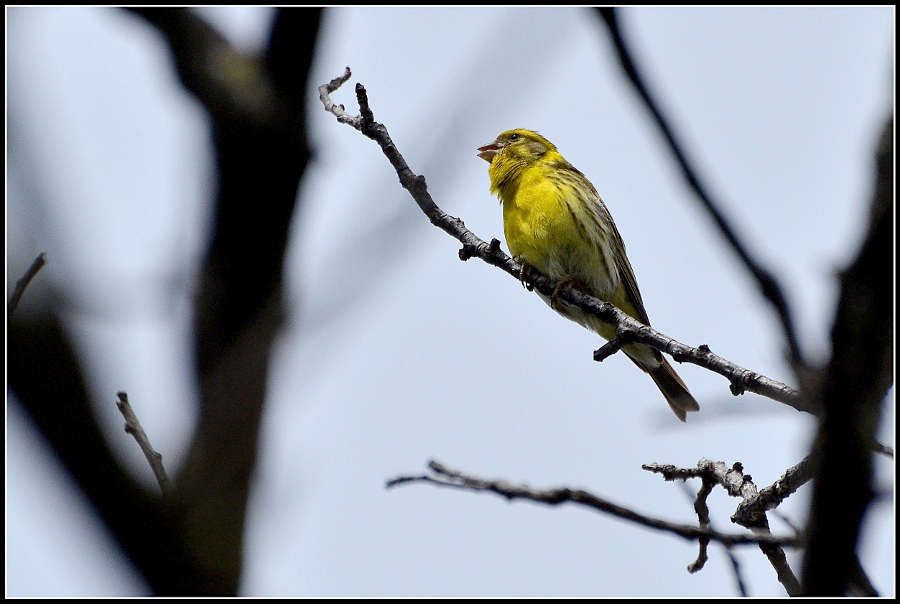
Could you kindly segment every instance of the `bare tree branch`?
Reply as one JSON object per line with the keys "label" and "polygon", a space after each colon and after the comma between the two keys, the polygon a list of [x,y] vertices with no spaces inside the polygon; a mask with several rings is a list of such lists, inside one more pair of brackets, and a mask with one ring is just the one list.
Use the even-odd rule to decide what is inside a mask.
{"label": "bare tree branch", "polygon": [[[704,477],[701,487],[695,495],[685,481],[681,482],[682,491],[692,500],[701,527],[716,530],[713,526],[706,501],[714,485],[714,481]],[[749,597],[748,589],[739,560],[730,546],[722,545],[730,562],[737,590],[740,597]],[[709,539],[699,539],[700,549],[697,560],[687,567],[690,573],[700,572],[709,558],[707,554]]]}
{"label": "bare tree branch", "polygon": [[[745,502],[758,499],[759,495],[750,475],[744,474],[742,465],[738,462],[730,468],[723,462],[714,462],[701,458],[696,468],[677,468],[671,465],[649,464],[642,466],[645,470],[662,474],[667,481],[692,477],[701,477],[704,481],[704,487],[708,484],[718,484],[724,488],[729,495],[741,498]],[[760,542],[759,547],[775,569],[778,578],[789,595],[796,596],[801,594],[800,584],[788,563],[783,549],[777,544],[769,542]],[[733,515],[732,520],[759,535],[771,536],[767,519],[764,512],[746,521],[738,522]]]}
{"label": "bare tree branch", "polygon": [[790,468],[773,484],[760,490],[756,495],[742,500],[732,518],[733,522],[746,526],[757,522],[766,512],[775,508],[786,498],[813,478],[813,465],[809,455],[796,465]]}
{"label": "bare tree branch", "polygon": [[893,116],[885,121],[875,156],[875,175],[867,234],[854,261],[840,276],[841,290],[832,330],[832,357],[823,379],[820,396],[824,410],[814,447],[814,459],[818,461],[810,514],[809,541],[803,568],[804,594],[812,596],[845,596],[856,581],[853,576],[858,563],[856,549],[862,523],[873,496],[872,479],[872,450],[885,396],[893,381],[893,317],[895,310],[895,249]]}
{"label": "bare tree branch", "polygon": [[[535,289],[548,296],[555,295],[557,283],[540,274],[535,268],[529,267],[523,272],[521,265],[501,251],[499,241],[495,239],[488,244],[466,228],[462,221],[445,213],[434,201],[428,192],[425,178],[414,174],[391,139],[385,126],[374,121],[365,89],[360,83],[355,86],[360,109],[360,117],[348,116],[343,106],[334,104],[329,96],[351,77],[349,67],[343,75],[319,87],[320,99],[326,109],[342,123],[349,125],[377,142],[397,172],[402,186],[409,192],[431,223],[461,242],[460,258],[465,261],[473,256],[501,269],[518,280],[524,278]],[[793,389],[786,385],[749,370],[716,355],[705,345],[695,348],[683,344],[635,320],[611,304],[584,294],[574,288],[562,288],[557,293],[557,297],[587,313],[592,314],[617,327],[617,337],[594,354],[596,360],[602,360],[617,350],[625,340],[643,343],[669,354],[678,362],[688,362],[708,369],[729,379],[731,392],[736,395],[749,391],[786,404],[798,410],[816,414],[818,410]]]}
{"label": "bare tree branch", "polygon": [[26,289],[35,276],[46,263],[46,253],[40,253],[30,266],[22,277],[18,280],[8,303],[8,319],[13,315]]}
{"label": "bare tree branch", "polygon": [[[704,529],[711,530],[711,520],[707,503],[707,499],[713,488],[714,482],[707,477],[703,477],[702,485],[696,496],[694,504],[694,509],[698,516],[699,526]],[[697,560],[688,566],[688,570],[691,574],[701,571],[708,559],[707,549],[710,539],[702,536],[699,540],[699,551]]]}
{"label": "bare tree branch", "polygon": [[176,595],[236,595],[239,586],[247,503],[257,456],[260,423],[265,401],[272,344],[282,323],[283,264],[300,181],[311,156],[305,125],[306,85],[318,33],[321,8],[278,9],[265,53],[252,56],[233,47],[221,34],[187,9],[135,8],[135,12],[155,26],[168,42],[182,85],[201,102],[210,115],[218,172],[212,234],[202,265],[194,303],[194,350],[200,394],[199,422],[183,468],[174,479],[173,512],[178,531],[192,562]]}
{"label": "bare tree branch", "polygon": [[457,470],[452,470],[437,461],[431,461],[428,465],[433,474],[413,476],[401,476],[388,481],[385,488],[418,482],[459,489],[490,492],[497,494],[509,500],[522,499],[553,505],[558,505],[570,502],[585,506],[646,527],[670,533],[689,540],[709,539],[728,545],[745,545],[749,544],[796,547],[801,543],[796,537],[777,537],[770,534],[723,534],[709,529],[674,523],[649,517],[582,490],[574,490],[569,488],[537,489],[524,485],[517,485],[501,480],[488,480],[472,476]]}
{"label": "bare tree branch", "polygon": [[129,402],[125,392],[118,392],[116,404],[125,419],[125,432],[132,435],[140,447],[152,469],[164,496],[171,496],[171,484],[162,462],[162,455],[154,450]]}

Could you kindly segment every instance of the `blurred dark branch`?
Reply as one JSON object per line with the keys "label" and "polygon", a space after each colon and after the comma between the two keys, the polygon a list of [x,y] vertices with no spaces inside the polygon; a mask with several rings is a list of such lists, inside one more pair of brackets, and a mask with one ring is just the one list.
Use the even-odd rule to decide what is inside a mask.
{"label": "blurred dark branch", "polygon": [[780,545],[795,546],[799,541],[795,538],[782,538],[771,535],[734,534],[723,534],[709,529],[673,523],[649,517],[582,490],[575,490],[567,488],[537,489],[524,485],[517,485],[501,480],[487,480],[449,469],[439,462],[432,461],[428,464],[432,474],[397,477],[387,482],[385,487],[390,488],[401,485],[420,482],[451,488],[495,493],[509,500],[523,499],[550,505],[559,505],[565,503],[575,503],[633,522],[646,527],[670,533],[689,540],[708,539],[728,545],[742,545],[751,544],[776,546]]}
{"label": "blurred dark branch", "polygon": [[288,111],[268,73],[261,57],[244,54],[234,47],[212,26],[188,9],[163,9],[146,7],[125,9],[140,16],[164,35],[171,50],[176,69],[184,87],[200,101],[216,123],[252,124],[256,126],[269,124],[284,116]]}
{"label": "blurred dark branch", "polygon": [[809,596],[843,596],[850,592],[859,567],[855,552],[863,519],[873,496],[872,479],[872,450],[886,393],[893,383],[893,324],[895,271],[893,197],[893,117],[885,123],[876,153],[875,185],[871,204],[868,231],[856,259],[840,276],[841,290],[832,331],[832,357],[823,379],[820,398],[824,410],[814,448],[817,464],[808,531],[810,540],[803,566],[803,593]]}
{"label": "blurred dark branch", "polygon": [[780,285],[773,274],[751,255],[734,228],[728,221],[720,209],[721,203],[715,200],[701,180],[681,142],[677,138],[668,118],[664,114],[658,103],[651,94],[640,73],[619,27],[617,9],[608,8],[597,8],[610,32],[622,68],[653,117],[667,142],[687,182],[736,254],[756,280],[764,297],[772,304],[781,322],[792,362],[796,370],[802,375],[805,362],[793,322],[789,305]]}
{"label": "blurred dark branch", "polygon": [[242,540],[249,484],[255,466],[259,424],[265,398],[270,348],[282,320],[281,298],[283,262],[300,180],[311,156],[305,128],[305,91],[322,9],[280,9],[276,14],[267,51],[263,58],[242,54],[188,9],[131,9],[156,27],[167,38],[182,84],[205,106],[211,117],[219,179],[211,243],[202,268],[195,304],[196,361],[201,393],[200,421],[184,468],[176,478],[174,504],[179,533],[192,557],[191,576],[187,576],[182,595],[235,595],[240,577]]}
{"label": "blurred dark branch", "polygon": [[621,34],[615,8],[597,8],[609,30],[623,69],[659,126],[686,179],[731,246],[759,284],[762,294],[774,307],[780,319],[795,372],[803,385],[802,392],[810,407],[823,413],[814,453],[820,461],[810,519],[809,547],[804,563],[803,594],[813,596],[871,595],[875,592],[854,554],[860,525],[871,498],[871,456],[873,450],[893,458],[893,450],[875,442],[882,399],[892,382],[893,326],[892,322],[894,261],[893,248],[893,120],[887,123],[878,152],[878,165],[869,234],[856,262],[842,276],[841,298],[832,334],[832,360],[820,385],[814,372],[808,370],[794,327],[789,305],[774,275],[753,258],[706,189],[664,114],[645,84]]}
{"label": "blurred dark branch", "polygon": [[8,302],[8,319],[13,315],[26,289],[35,276],[46,263],[46,258],[45,253],[40,253],[30,266],[22,277],[17,282],[13,292]]}
{"label": "blurred dark branch", "polygon": [[270,346],[280,324],[283,258],[297,198],[298,185],[310,157],[305,125],[305,90],[321,17],[321,9],[285,9],[276,13],[267,50],[262,58],[241,53],[189,9],[129,9],[159,30],[169,45],[179,78],[210,114],[218,171],[217,195],[209,249],[200,273],[195,305],[196,362],[201,397],[198,427],[184,467],[173,479],[172,496],[163,498],[140,487],[117,461],[95,421],[78,360],[54,310],[38,320],[9,322],[8,371],[9,386],[157,595],[235,595],[239,584],[248,486],[255,465],[259,423],[265,396]]}

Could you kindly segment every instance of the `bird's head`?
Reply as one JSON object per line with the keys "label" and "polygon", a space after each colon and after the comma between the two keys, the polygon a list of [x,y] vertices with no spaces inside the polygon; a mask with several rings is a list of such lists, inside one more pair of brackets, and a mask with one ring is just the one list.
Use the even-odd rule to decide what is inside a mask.
{"label": "bird's head", "polygon": [[514,129],[502,133],[493,141],[479,148],[478,156],[491,164],[496,156],[500,156],[517,164],[523,164],[527,165],[539,160],[547,153],[556,151],[556,147],[548,140],[536,132],[524,129]]}

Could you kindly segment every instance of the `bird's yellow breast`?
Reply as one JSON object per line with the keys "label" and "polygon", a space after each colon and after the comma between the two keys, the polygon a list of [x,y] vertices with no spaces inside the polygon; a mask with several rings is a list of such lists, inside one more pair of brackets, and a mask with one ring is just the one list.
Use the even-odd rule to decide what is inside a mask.
{"label": "bird's yellow breast", "polygon": [[572,276],[600,296],[619,283],[610,273],[608,260],[585,231],[589,219],[582,215],[587,210],[572,189],[563,181],[553,176],[551,168],[539,164],[524,169],[513,187],[501,188],[499,192],[503,205],[504,234],[511,253],[520,261],[533,266],[548,277],[558,280]]}
{"label": "bird's yellow breast", "polygon": [[566,218],[564,201],[560,199],[560,192],[553,182],[546,178],[537,166],[524,171],[515,190],[512,195],[505,195],[503,199],[503,215],[505,236],[512,254],[533,265],[540,270],[543,263],[542,258],[547,255],[547,246],[556,246],[566,230]]}

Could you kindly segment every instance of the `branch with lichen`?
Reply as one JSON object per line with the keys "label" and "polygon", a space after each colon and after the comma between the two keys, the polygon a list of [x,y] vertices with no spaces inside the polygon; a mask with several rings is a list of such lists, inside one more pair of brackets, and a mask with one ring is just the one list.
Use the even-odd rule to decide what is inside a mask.
{"label": "branch with lichen", "polygon": [[[695,507],[702,524],[705,515],[708,523],[708,512],[705,508],[705,500],[714,485],[720,485],[729,495],[742,498],[742,502],[732,519],[735,523],[745,527],[760,536],[771,536],[766,511],[780,502],[810,478],[808,459],[791,469],[797,473],[804,474],[803,478],[786,481],[783,475],[778,486],[768,487],[764,498],[760,495],[749,474],[744,474],[742,464],[736,463],[729,469],[725,463],[701,459],[696,468],[678,468],[671,465],[649,464],[642,466],[647,471],[662,474],[666,481],[701,477],[704,486],[698,494]],[[776,571],[778,579],[790,596],[801,595],[800,583],[789,565],[785,554],[780,544],[760,541],[759,546]],[[701,567],[705,557],[705,549],[702,541],[698,562]],[[789,487],[784,486],[789,481]]]}

